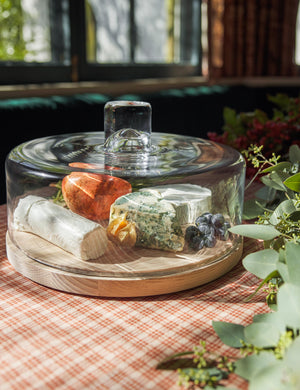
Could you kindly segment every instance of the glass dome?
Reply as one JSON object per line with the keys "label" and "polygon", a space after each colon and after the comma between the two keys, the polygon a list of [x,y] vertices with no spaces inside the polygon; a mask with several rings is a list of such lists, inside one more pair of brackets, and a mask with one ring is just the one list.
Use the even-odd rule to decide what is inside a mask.
{"label": "glass dome", "polygon": [[[126,280],[162,278],[185,274],[232,259],[226,271],[236,263],[241,255],[242,245],[241,238],[230,233],[229,227],[241,223],[244,191],[245,164],[241,155],[231,148],[206,140],[188,136],[162,133],[151,133],[150,109],[138,102],[136,114],[141,116],[140,107],[146,124],[141,131],[127,123],[122,128],[122,120],[114,121],[113,115],[123,115],[127,102],[121,102],[122,110],[118,111],[119,106],[111,103],[106,107],[109,117],[110,128],[102,132],[92,132],[68,134],[40,138],[26,142],[14,148],[7,157],[6,166],[8,217],[8,231],[7,238],[15,266],[15,252],[19,252],[18,263],[20,268],[20,256],[52,270],[82,277],[115,280]],[[195,280],[191,286],[168,288],[167,292],[197,285]],[[121,123],[120,127],[114,129],[114,123]]]}

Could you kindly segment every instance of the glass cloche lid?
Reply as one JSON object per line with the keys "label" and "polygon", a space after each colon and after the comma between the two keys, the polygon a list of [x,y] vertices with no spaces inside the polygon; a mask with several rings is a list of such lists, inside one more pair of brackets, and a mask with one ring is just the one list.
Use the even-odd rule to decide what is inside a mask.
{"label": "glass cloche lid", "polygon": [[[15,267],[27,276],[40,282],[40,275],[44,275],[41,283],[56,288],[57,277],[66,281],[59,288],[67,291],[109,296],[136,296],[177,291],[204,283],[221,275],[231,268],[240,259],[242,248],[241,238],[229,232],[229,228],[241,222],[244,190],[245,164],[240,154],[231,148],[205,139],[183,135],[153,132],[151,128],[151,105],[144,102],[112,101],[105,105],[104,131],[73,133],[44,137],[28,141],[14,148],[7,157],[6,174],[8,209],[8,226],[7,245],[10,259]],[[55,272],[55,281],[47,278]],[[86,285],[94,285],[87,291],[83,291]],[[23,265],[28,262],[28,269]]]}
{"label": "glass cloche lid", "polygon": [[230,166],[240,160],[239,153],[229,148],[210,141],[190,136],[151,132],[151,107],[149,103],[139,102],[116,101],[107,103],[105,107],[105,132],[87,132],[45,137],[36,139],[26,142],[13,150],[10,155],[10,159],[20,164],[38,171],[50,172],[66,172],[76,168],[92,170],[101,172],[117,169],[117,175],[122,177],[139,175],[151,177],[163,175],[178,175],[195,172],[204,172],[226,166]]}

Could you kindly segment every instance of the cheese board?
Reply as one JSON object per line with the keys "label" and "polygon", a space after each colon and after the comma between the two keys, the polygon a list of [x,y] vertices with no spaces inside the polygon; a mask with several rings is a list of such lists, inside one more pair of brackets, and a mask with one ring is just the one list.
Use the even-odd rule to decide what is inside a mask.
{"label": "cheese board", "polygon": [[8,156],[6,163],[8,210],[8,230],[6,240],[8,259],[17,271],[34,281],[48,287],[71,293],[109,297],[131,297],[164,294],[192,288],[214,280],[230,270],[240,259],[242,252],[242,238],[229,232],[231,227],[241,222],[244,189],[245,163],[240,154],[231,148],[206,140],[187,136],[151,132],[151,107],[149,103],[116,101],[108,103],[105,108],[104,132],[75,133],[39,138],[15,147]]}
{"label": "cheese board", "polygon": [[[90,272],[90,266],[73,259],[77,267],[72,269],[72,264],[67,256],[59,257],[59,248],[53,248],[48,242],[41,245],[38,240],[34,242],[36,250],[33,256],[29,256],[11,241],[7,235],[7,254],[10,262],[18,272],[35,282],[48,287],[70,293],[93,296],[112,297],[136,297],[158,295],[172,293],[194,288],[212,281],[222,276],[233,268],[238,262],[242,254],[242,242],[238,243],[231,251],[215,259],[195,260],[190,263],[186,258],[156,256],[151,258],[151,263],[146,256],[136,259],[127,267],[122,263],[113,263],[113,267],[119,267],[121,272],[113,274],[108,266],[109,272]],[[152,266],[154,262],[158,264],[164,263],[164,270],[153,270]],[[24,241],[28,245],[27,238],[23,237]],[[49,265],[54,259],[54,266]],[[174,261],[177,267],[174,271]],[[102,265],[102,269],[107,267]]]}

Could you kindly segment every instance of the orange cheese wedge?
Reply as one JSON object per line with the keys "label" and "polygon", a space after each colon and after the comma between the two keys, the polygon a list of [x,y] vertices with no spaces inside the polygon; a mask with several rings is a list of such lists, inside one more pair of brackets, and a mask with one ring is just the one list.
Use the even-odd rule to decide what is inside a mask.
{"label": "orange cheese wedge", "polygon": [[104,174],[100,174],[85,172],[73,172],[63,178],[62,183],[62,191],[64,199],[69,209],[74,212],[89,219],[96,221],[104,220],[109,218],[110,207],[117,198],[132,191],[132,188],[130,183],[120,178]]}

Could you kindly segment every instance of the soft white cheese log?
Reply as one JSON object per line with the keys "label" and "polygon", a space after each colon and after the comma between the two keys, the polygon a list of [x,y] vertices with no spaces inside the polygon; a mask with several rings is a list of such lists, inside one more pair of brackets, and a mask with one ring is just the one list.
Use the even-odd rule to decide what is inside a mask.
{"label": "soft white cheese log", "polygon": [[20,200],[14,212],[14,226],[16,230],[24,231],[33,233],[69,252],[81,260],[85,260],[94,259],[104,254],[108,241],[105,229],[100,225],[56,204],[41,197],[30,195]]}
{"label": "soft white cheese log", "polygon": [[211,190],[207,188],[192,184],[175,184],[173,185],[165,185],[145,188],[141,191],[149,191],[158,197],[160,197],[169,202],[173,205],[176,211],[177,217],[181,225],[195,223],[196,218],[200,215],[211,210]]}

